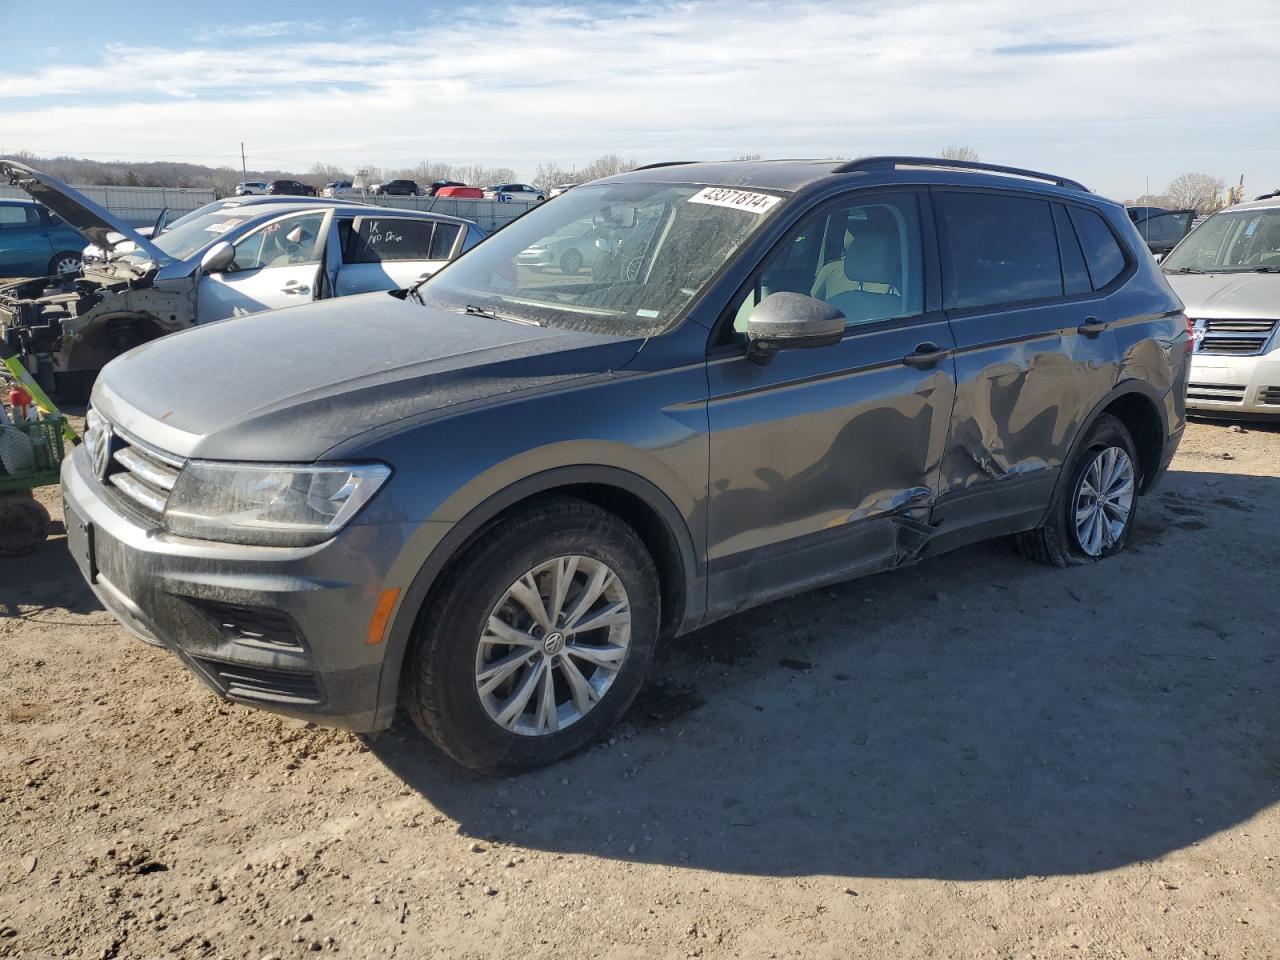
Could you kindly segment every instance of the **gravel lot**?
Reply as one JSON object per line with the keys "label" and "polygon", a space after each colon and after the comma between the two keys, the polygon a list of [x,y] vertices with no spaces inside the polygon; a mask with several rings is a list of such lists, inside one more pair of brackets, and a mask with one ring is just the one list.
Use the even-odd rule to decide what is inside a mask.
{"label": "gravel lot", "polygon": [[0,562],[0,956],[287,958],[318,955],[425,957],[1085,957],[1266,957],[1280,955],[1280,511],[1280,430],[1193,423],[1163,488],[1143,501],[1131,549],[1101,565],[1056,572],[1022,561],[1002,543],[984,544],[912,568],[794,598],[715,625],[663,651],[654,682],[615,739],[548,771],[505,781],[474,780],[449,767],[406,725],[368,741],[218,702],[171,658],[132,639],[95,604],[58,537],[30,559]]}

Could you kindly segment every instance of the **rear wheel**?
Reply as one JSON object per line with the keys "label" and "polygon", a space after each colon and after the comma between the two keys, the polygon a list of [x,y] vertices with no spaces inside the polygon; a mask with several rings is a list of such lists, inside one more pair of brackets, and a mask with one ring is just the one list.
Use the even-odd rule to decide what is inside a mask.
{"label": "rear wheel", "polygon": [[1019,534],[1016,541],[1021,551],[1030,558],[1058,567],[1091,562],[1111,556],[1124,548],[1136,517],[1139,462],[1134,441],[1124,424],[1111,415],[1104,414],[1095,422],[1085,442],[1069,464],[1066,483],[1060,486],[1043,524],[1037,529]]}
{"label": "rear wheel", "polygon": [[442,581],[420,619],[408,669],[405,694],[407,710],[421,730],[461,765],[484,773],[504,774],[552,763],[588,745],[622,716],[640,688],[652,657],[659,626],[659,584],[653,562],[636,533],[615,515],[572,497],[542,501],[496,526],[468,549]]}
{"label": "rear wheel", "polygon": [[20,494],[0,495],[0,556],[13,557],[31,552],[47,538],[50,522],[50,518],[46,508],[29,495]]}

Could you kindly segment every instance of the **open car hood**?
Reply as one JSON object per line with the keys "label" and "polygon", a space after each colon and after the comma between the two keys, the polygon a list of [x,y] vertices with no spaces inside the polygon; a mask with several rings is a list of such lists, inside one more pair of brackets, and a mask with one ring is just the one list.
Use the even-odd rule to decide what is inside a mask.
{"label": "open car hood", "polygon": [[17,162],[0,160],[0,177],[21,189],[56,214],[85,238],[86,242],[110,253],[126,242],[131,243],[144,255],[159,265],[174,262],[173,258],[163,252],[131,227],[79,192],[58,180]]}

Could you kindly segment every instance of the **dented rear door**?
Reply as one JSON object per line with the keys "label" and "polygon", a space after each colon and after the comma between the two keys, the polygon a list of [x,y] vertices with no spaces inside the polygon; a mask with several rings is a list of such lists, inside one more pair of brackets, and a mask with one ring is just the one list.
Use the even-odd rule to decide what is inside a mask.
{"label": "dented rear door", "polygon": [[943,266],[944,296],[956,345],[955,362],[957,390],[951,433],[942,465],[939,502],[934,520],[944,532],[993,524],[987,535],[1033,524],[1047,506],[1060,469],[1085,418],[1116,381],[1116,345],[1105,298],[1092,293],[1084,261],[1061,205],[1041,196],[970,190],[937,190],[934,198]]}

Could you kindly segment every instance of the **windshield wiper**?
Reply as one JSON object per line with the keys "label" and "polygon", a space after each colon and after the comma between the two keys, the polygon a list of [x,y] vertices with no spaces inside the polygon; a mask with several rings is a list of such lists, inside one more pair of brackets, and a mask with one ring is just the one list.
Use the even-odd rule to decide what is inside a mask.
{"label": "windshield wiper", "polygon": [[542,326],[542,324],[528,319],[500,314],[492,310],[471,304],[466,304],[463,311],[468,315],[477,316],[481,316],[486,318],[519,323],[527,325]]}
{"label": "windshield wiper", "polygon": [[1169,273],[1182,274],[1204,274],[1206,271],[1191,267],[1182,267],[1176,269],[1165,271]]}
{"label": "windshield wiper", "polygon": [[1280,273],[1280,267],[1268,265],[1255,267],[1253,272],[1264,273]]}

